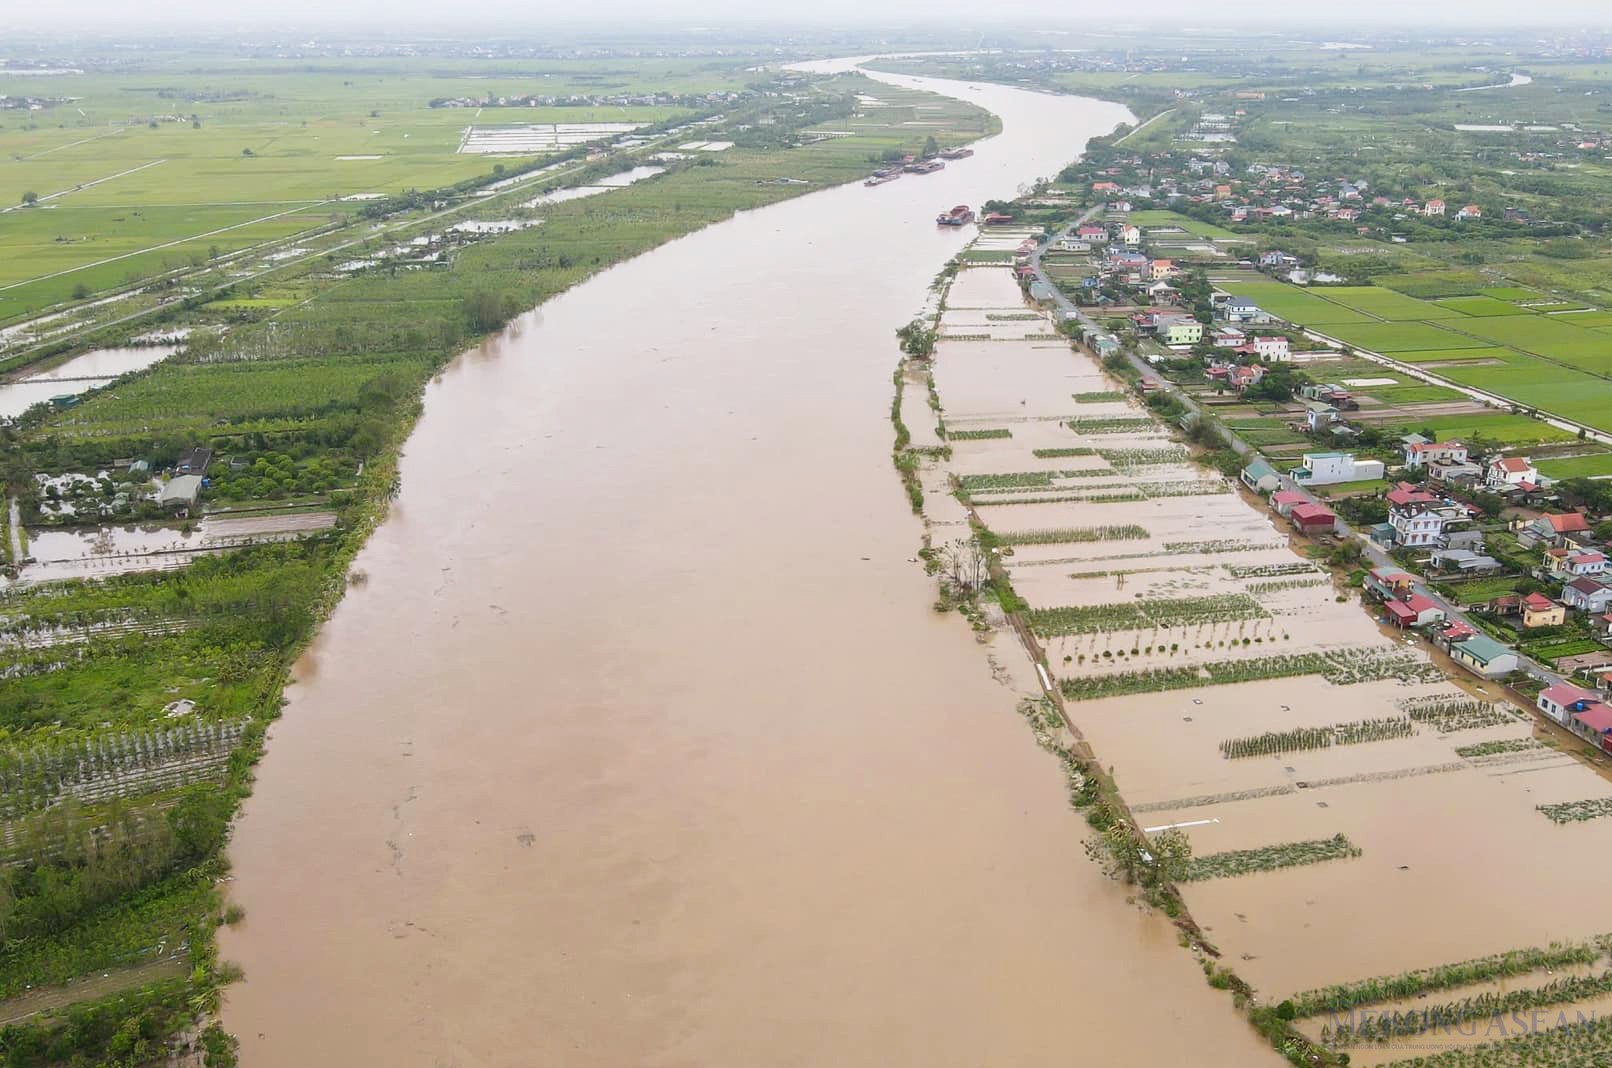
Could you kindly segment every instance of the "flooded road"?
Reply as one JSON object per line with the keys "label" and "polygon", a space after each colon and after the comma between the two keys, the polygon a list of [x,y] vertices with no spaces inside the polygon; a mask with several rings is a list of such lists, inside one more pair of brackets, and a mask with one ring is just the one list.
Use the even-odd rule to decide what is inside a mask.
{"label": "flooded road", "polygon": [[930,278],[967,236],[933,226],[937,209],[1012,193],[1127,117],[1119,106],[997,87],[951,88],[1003,117],[1005,132],[939,174],[827,191],[740,216],[615,268],[554,300],[453,365],[432,388],[402,465],[402,495],[357,562],[369,581],[351,590],[303,661],[230,850],[246,922],[223,933],[222,954],[246,969],[223,1014],[249,1068],[319,1065],[469,1066],[596,1065],[1257,1065],[1278,1063],[1156,917],[1137,912],[1085,857],[1057,764],[1039,750],[961,619],[933,614],[934,585],[912,561],[921,534],[889,461],[893,331],[920,305]]}

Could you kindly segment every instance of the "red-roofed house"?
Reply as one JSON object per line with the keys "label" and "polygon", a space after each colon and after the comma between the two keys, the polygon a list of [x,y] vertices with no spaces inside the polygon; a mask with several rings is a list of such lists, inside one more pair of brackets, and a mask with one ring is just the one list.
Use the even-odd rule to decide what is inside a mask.
{"label": "red-roofed house", "polygon": [[1288,516],[1301,533],[1312,536],[1332,532],[1336,523],[1336,516],[1332,511],[1318,504],[1305,503],[1294,505],[1289,512]]}
{"label": "red-roofed house", "polygon": [[1455,218],[1461,221],[1481,219],[1482,215],[1481,208],[1475,204],[1468,204],[1458,211]]}
{"label": "red-roofed house", "polygon": [[1539,481],[1539,476],[1530,459],[1523,457],[1499,457],[1490,462],[1485,479],[1485,484],[1492,488],[1520,487],[1524,484],[1537,485]]}
{"label": "red-roofed house", "polygon": [[1597,635],[1602,641],[1612,637],[1612,611],[1596,617],[1591,623]]}
{"label": "red-roofed house", "polygon": [[1521,615],[1523,629],[1529,629],[1562,625],[1566,619],[1566,607],[1538,593],[1531,593],[1521,598]]}
{"label": "red-roofed house", "polygon": [[1536,706],[1548,716],[1563,726],[1569,725],[1568,717],[1573,713],[1583,711],[1592,704],[1599,704],[1599,698],[1595,693],[1572,684],[1563,682],[1546,688],[1539,693],[1536,699]]}
{"label": "red-roofed house", "polygon": [[1519,540],[1526,544],[1537,544],[1541,542],[1554,546],[1571,548],[1588,539],[1591,529],[1588,520],[1581,512],[1540,515],[1519,532]]}
{"label": "red-roofed house", "polygon": [[1396,625],[1402,628],[1421,626],[1441,622],[1446,618],[1445,612],[1432,600],[1424,595],[1413,593],[1403,600],[1391,600],[1384,603],[1390,620]]}
{"label": "red-roofed house", "polygon": [[1603,573],[1606,568],[1606,556],[1600,551],[1583,551],[1569,554],[1565,561],[1565,572],[1576,577],[1597,575]]}
{"label": "red-roofed house", "polygon": [[1273,493],[1270,498],[1271,505],[1280,516],[1288,517],[1294,507],[1308,502],[1305,495],[1296,491],[1285,490]]}
{"label": "red-roofed house", "polygon": [[1427,201],[1423,209],[1424,216],[1441,216],[1445,215],[1446,205],[1442,199],[1435,198]]}
{"label": "red-roofed house", "polygon": [[1575,713],[1570,717],[1572,729],[1581,736],[1597,745],[1603,751],[1612,752],[1612,708],[1603,703],[1598,703],[1581,712]]}
{"label": "red-roofed house", "polygon": [[1386,566],[1370,570],[1364,581],[1365,587],[1387,600],[1398,599],[1411,591],[1414,583],[1414,577],[1410,573],[1396,567]]}
{"label": "red-roofed house", "polygon": [[1385,494],[1386,501],[1391,506],[1401,507],[1413,504],[1432,504],[1437,502],[1438,498],[1433,494],[1417,487],[1409,482],[1401,481]]}

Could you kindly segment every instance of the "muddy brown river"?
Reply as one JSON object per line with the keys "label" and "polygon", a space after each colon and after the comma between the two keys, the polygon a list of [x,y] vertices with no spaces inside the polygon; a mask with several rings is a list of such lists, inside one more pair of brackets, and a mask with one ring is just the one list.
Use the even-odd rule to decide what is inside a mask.
{"label": "muddy brown river", "polygon": [[893,330],[919,306],[931,277],[966,235],[934,227],[936,210],[1005,194],[1058,168],[1127,115],[1117,105],[1003,88],[900,79],[976,102],[1002,116],[1005,131],[939,174],[826,191],[737,217],[610,270],[545,305],[452,365],[431,388],[402,465],[402,495],[357,562],[369,581],[352,589],[303,660],[230,849],[245,922],[223,933],[222,953],[246,968],[223,1015],[249,1068],[324,1066],[1273,1065],[1279,1061],[1203,977],[1164,919],[1140,912],[1087,861],[1056,762],[1040,752],[961,618],[933,613],[934,584],[912,561],[921,533],[889,462]]}

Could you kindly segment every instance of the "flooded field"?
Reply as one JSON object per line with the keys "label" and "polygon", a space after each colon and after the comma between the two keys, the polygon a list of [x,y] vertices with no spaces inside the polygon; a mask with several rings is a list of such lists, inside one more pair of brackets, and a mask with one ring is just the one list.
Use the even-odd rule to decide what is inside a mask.
{"label": "flooded field", "polygon": [[151,366],[177,351],[177,345],[160,344],[143,346],[104,348],[81,354],[45,368],[26,368],[17,378],[0,384],[0,418],[19,416],[31,406],[63,395],[76,395],[107,385],[116,377]]}
{"label": "flooded field", "polygon": [[601,179],[595,184],[563,188],[546,193],[524,203],[522,207],[531,208],[594,196],[629,186],[664,173],[665,167],[646,165],[635,167]]}
{"label": "flooded field", "polygon": [[[954,477],[977,515],[1002,541],[1013,586],[1024,599],[1073,718],[1147,830],[1185,829],[1200,873],[1182,887],[1191,912],[1240,975],[1273,1002],[1306,990],[1603,933],[1609,925],[1591,913],[1560,908],[1552,889],[1612,875],[1612,819],[1556,825],[1536,806],[1612,797],[1612,785],[1590,767],[1548,743],[1528,714],[1456,687],[1412,640],[1384,633],[1327,571],[1295,550],[1286,523],[1214,471],[1187,463],[1186,452],[1089,357],[1043,337],[1046,321],[1023,319],[1024,302],[1009,269],[966,269],[949,291],[933,373],[954,455],[925,478],[939,494]],[[1484,1039],[1423,1035],[1354,1062],[1379,1063]],[[937,512],[942,525],[964,533],[962,508],[943,499]],[[1606,1006],[1605,993],[1559,1000],[1573,1012]],[[1296,845],[1332,860],[1293,862]],[[908,417],[933,424],[928,410]]]}
{"label": "flooded field", "polygon": [[110,524],[87,528],[61,529],[42,528],[29,530],[29,554],[35,561],[21,568],[21,580],[32,582],[69,578],[104,577],[110,575],[182,567],[200,553],[213,552],[245,545],[299,538],[334,526],[336,514],[326,511],[303,512],[203,519],[185,528],[158,523]]}
{"label": "flooded field", "polygon": [[1003,116],[1004,133],[904,195],[845,186],[742,215],[619,266],[557,298],[451,366],[432,387],[402,463],[402,495],[356,563],[363,572],[302,662],[230,849],[244,924],[223,932],[222,953],[246,968],[223,1013],[249,1068],[311,1065],[1012,1065],[1083,1060],[1117,1066],[1254,1066],[1280,1063],[1204,978],[1163,918],[1139,911],[1087,860],[1059,767],[1037,749],[1015,707],[1037,684],[1017,646],[979,645],[959,618],[933,613],[934,584],[913,561],[921,535],[890,466],[892,335],[966,236],[934,227],[936,206],[980,202],[1057,168],[1126,115],[1114,105],[985,86],[967,97]]}

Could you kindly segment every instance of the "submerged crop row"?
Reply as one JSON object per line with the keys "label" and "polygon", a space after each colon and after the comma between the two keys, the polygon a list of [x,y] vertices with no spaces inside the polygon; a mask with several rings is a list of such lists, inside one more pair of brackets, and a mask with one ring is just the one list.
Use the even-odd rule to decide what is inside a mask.
{"label": "submerged crop row", "polygon": [[1314,674],[1319,674],[1337,686],[1397,678],[1403,681],[1433,681],[1430,675],[1443,680],[1442,671],[1412,654],[1379,647],[1347,647],[1328,651],[1276,655],[1181,667],[1160,668],[1106,675],[1070,677],[1060,681],[1060,690],[1068,700],[1088,700],[1116,696]]}
{"label": "submerged crop row", "polygon": [[1558,824],[1580,822],[1612,816],[1612,798],[1603,797],[1577,801],[1537,805],[1536,809]]}
{"label": "submerged crop row", "polygon": [[988,428],[986,429],[962,430],[947,430],[945,435],[948,439],[961,441],[976,440],[1006,439],[1012,437],[1011,431],[1006,428]]}
{"label": "submerged crop row", "polygon": [[1294,751],[1309,750],[1407,737],[1414,733],[1414,726],[1408,718],[1393,717],[1349,722],[1324,726],[1296,728],[1284,731],[1265,732],[1258,735],[1229,739],[1221,742],[1219,748],[1225,759],[1236,759],[1275,755]]}
{"label": "submerged crop row", "polygon": [[1442,734],[1514,723],[1515,717],[1499,704],[1467,697],[1427,696],[1403,699],[1397,705],[1415,721],[1430,726]]}
{"label": "submerged crop row", "polygon": [[1544,744],[1531,738],[1524,738],[1484,742],[1456,748],[1456,754],[1466,758],[1475,758],[1544,748]]}
{"label": "submerged crop row", "polygon": [[1561,943],[1512,950],[1459,962],[1311,990],[1294,995],[1291,999],[1298,1017],[1316,1016],[1325,1013],[1342,1013],[1358,1007],[1384,1001],[1409,999],[1429,992],[1454,988],[1522,974],[1537,970],[1592,964],[1607,954],[1607,935],[1590,941]]}
{"label": "submerged crop row", "polygon": [[1126,540],[1144,540],[1151,536],[1144,527],[1134,524],[1125,524],[1077,528],[1057,528],[1021,531],[998,535],[997,539],[1002,545],[1017,546]]}
{"label": "submerged crop row", "polygon": [[1222,594],[1191,598],[1140,600],[1115,604],[1034,609],[1029,614],[1030,625],[1036,633],[1049,637],[1075,634],[1162,628],[1262,618],[1269,616],[1253,598],[1243,594]]}
{"label": "submerged crop row", "polygon": [[1612,971],[1593,975],[1560,977],[1538,987],[1526,987],[1505,991],[1486,991],[1477,995],[1408,1011],[1358,1013],[1322,1028],[1321,1039],[1324,1044],[1339,1047],[1365,1042],[1380,1042],[1436,1031],[1449,1032],[1469,1021],[1490,1018],[1504,1019],[1547,1006],[1560,1005],[1612,993]]}
{"label": "submerged crop row", "polygon": [[1223,852],[1192,858],[1180,879],[1187,882],[1243,875],[1360,856],[1362,851],[1340,832],[1330,838],[1277,844],[1252,849]]}

